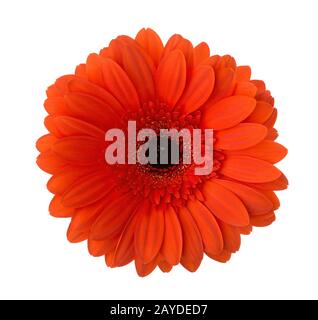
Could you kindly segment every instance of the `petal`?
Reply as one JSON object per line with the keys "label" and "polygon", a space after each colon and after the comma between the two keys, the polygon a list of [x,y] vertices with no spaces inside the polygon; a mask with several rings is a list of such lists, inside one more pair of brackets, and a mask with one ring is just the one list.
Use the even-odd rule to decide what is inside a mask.
{"label": "petal", "polygon": [[44,152],[49,151],[51,147],[57,140],[57,139],[54,135],[50,134],[46,134],[38,139],[36,143],[36,147],[39,152]]}
{"label": "petal", "polygon": [[154,259],[158,253],[162,244],[164,233],[164,215],[162,209],[150,206],[149,211],[143,214],[137,226],[135,234],[135,247],[136,251],[142,260],[144,264],[150,263]]}
{"label": "petal", "polygon": [[45,110],[46,110],[48,114],[53,115],[59,114],[62,115],[71,115],[71,113],[67,106],[66,102],[64,98],[65,97],[49,97],[49,98],[45,100],[44,104]]}
{"label": "petal", "polygon": [[70,93],[65,96],[65,100],[68,106],[69,112],[75,117],[87,122],[95,125],[104,130],[108,128],[118,127],[120,120],[113,110],[112,106],[108,105],[103,101],[94,97],[90,96],[86,94],[78,93]]}
{"label": "petal", "polygon": [[202,239],[204,247],[204,251],[210,254],[218,254],[222,251],[223,247],[223,240],[221,231],[217,222],[210,210],[199,201],[197,200],[191,200],[187,202],[187,206],[191,213],[193,217],[200,232]]}
{"label": "petal", "polygon": [[286,189],[288,185],[288,181],[285,175],[283,174],[281,174],[281,176],[275,180],[270,182],[264,183],[256,183],[251,185],[254,187],[256,187],[263,190],[282,190]]}
{"label": "petal", "polygon": [[83,93],[92,97],[99,99],[105,103],[106,105],[111,106],[114,111],[117,115],[122,115],[125,110],[121,104],[115,98],[111,93],[107,91],[103,88],[88,81],[84,79],[79,79],[78,78],[71,80],[68,84],[68,88],[69,92],[78,93]]}
{"label": "petal", "polygon": [[54,174],[60,171],[64,168],[66,167],[67,163],[65,160],[60,157],[50,150],[50,151],[45,152],[40,154],[37,158],[36,162],[39,167],[44,171],[50,174]]}
{"label": "petal", "polygon": [[203,258],[203,247],[201,235],[199,230],[190,212],[185,207],[181,207],[178,214],[180,223],[182,229],[183,247],[181,260],[181,264],[188,270],[192,272],[196,271],[200,265]]}
{"label": "petal", "polygon": [[241,243],[241,239],[240,234],[238,230],[238,228],[234,227],[222,222],[223,221],[219,221],[219,224],[222,232],[224,244],[224,249],[229,252],[234,253],[238,251],[240,247]]}
{"label": "petal", "polygon": [[134,247],[134,236],[137,223],[139,218],[140,218],[139,214],[143,214],[143,206],[141,205],[127,223],[121,235],[115,250],[114,257],[114,265],[118,266],[122,266],[128,264],[134,257],[135,252]]}
{"label": "petal", "polygon": [[184,55],[185,59],[186,59],[187,67],[190,70],[193,66],[193,47],[190,41],[186,39],[185,39],[180,35],[176,34],[172,36],[171,36],[167,42],[164,49],[162,56],[162,58],[166,57],[170,52],[177,49],[181,50]]}
{"label": "petal", "polygon": [[181,105],[185,114],[191,113],[196,110],[205,103],[213,91],[215,78],[214,71],[212,67],[205,65],[198,67],[194,70],[188,85],[185,90],[178,105]]}
{"label": "petal", "polygon": [[213,214],[226,223],[235,226],[245,226],[249,224],[249,216],[247,211],[245,207],[239,198],[233,193],[219,184],[211,181],[207,181],[203,187],[203,191],[205,195],[206,199],[205,203],[208,208],[213,212]]}
{"label": "petal", "polygon": [[157,95],[160,101],[167,103],[170,108],[174,107],[176,103],[179,99],[183,92],[185,86],[186,80],[186,64],[185,59],[183,53],[179,50],[174,50],[167,55],[160,63],[157,71],[155,76],[156,82],[156,89]]}
{"label": "petal", "polygon": [[95,173],[88,176],[83,177],[82,179],[77,181],[70,187],[68,191],[64,193],[62,201],[63,205],[70,207],[74,207],[78,208],[86,206],[91,204],[101,199],[110,192],[114,185],[107,176],[106,174]]}
{"label": "petal", "polygon": [[206,109],[203,115],[202,123],[204,127],[212,128],[216,130],[226,129],[232,127],[236,125],[248,117],[249,114],[254,110],[256,103],[255,99],[249,97],[243,96],[232,96],[224,99]]}
{"label": "petal", "polygon": [[280,144],[270,140],[264,140],[258,144],[249,148],[242,150],[231,152],[231,155],[242,155],[260,159],[271,163],[276,163],[280,161],[286,156],[288,151],[285,147]]}
{"label": "petal", "polygon": [[62,197],[58,195],[55,195],[52,199],[49,206],[49,213],[54,217],[60,218],[71,217],[74,215],[75,211],[73,208],[69,208],[65,207],[62,203]]}
{"label": "petal", "polygon": [[99,86],[103,87],[104,85],[102,71],[102,58],[98,55],[95,53],[93,53],[88,56],[86,63],[85,69],[87,74],[88,80]]}
{"label": "petal", "polygon": [[114,236],[103,240],[94,240],[89,237],[87,242],[88,248],[89,253],[93,256],[97,257],[102,256],[110,252],[115,249],[117,243],[119,238],[119,234]]}
{"label": "petal", "polygon": [[174,265],[179,264],[182,252],[182,232],[178,218],[174,209],[170,206],[164,211],[165,221],[165,227],[164,238],[161,249],[161,252],[165,259],[169,264]]}
{"label": "petal", "polygon": [[277,179],[281,174],[281,172],[271,164],[265,161],[250,157],[237,155],[228,155],[226,159],[223,163],[220,172],[227,177],[241,181],[255,183],[269,182]]}
{"label": "petal", "polygon": [[153,60],[156,67],[158,66],[163,50],[163,46],[162,42],[160,38],[157,34],[156,32],[149,28],[145,29],[143,27],[138,33],[136,37],[136,41],[148,54],[152,59]]}
{"label": "petal", "polygon": [[167,262],[165,261],[160,261],[159,263],[158,261],[158,265],[162,272],[169,272],[171,271],[173,266]]}
{"label": "petal", "polygon": [[52,120],[54,125],[60,136],[64,137],[67,136],[77,136],[86,135],[103,140],[104,140],[105,135],[104,131],[97,127],[91,124],[79,119],[67,116],[55,116]]}
{"label": "petal", "polygon": [[155,259],[147,264],[143,263],[143,260],[137,257],[135,260],[135,265],[137,273],[140,277],[144,277],[148,275],[152,272],[154,271],[154,270],[157,266],[157,259]]}
{"label": "petal", "polygon": [[148,102],[154,100],[154,85],[151,68],[147,62],[143,55],[137,47],[133,46],[125,46],[123,57],[123,63],[124,69],[133,83],[136,89],[140,99],[142,103]]}
{"label": "petal", "polygon": [[104,156],[103,152],[104,148],[104,142],[92,137],[86,136],[70,136],[58,140],[52,147],[52,151],[67,161],[76,164],[88,165],[89,164],[96,163],[101,160]]}
{"label": "petal", "polygon": [[267,135],[266,139],[271,140],[273,141],[277,139],[278,135],[278,133],[276,129],[272,128],[271,127],[268,131],[268,135]]}
{"label": "petal", "polygon": [[255,145],[262,141],[266,137],[267,133],[267,129],[264,125],[249,123],[241,123],[236,126],[232,128],[216,132],[215,135],[216,141],[214,147],[225,150],[236,150],[245,149]]}
{"label": "petal", "polygon": [[85,167],[77,167],[67,166],[60,172],[52,176],[48,182],[47,185],[48,190],[53,193],[62,195],[68,188],[78,180],[83,177],[97,171],[98,170],[97,168]]}
{"label": "petal", "polygon": [[267,121],[273,112],[273,107],[268,103],[260,101],[258,101],[254,110],[245,121],[248,122],[263,123]]}
{"label": "petal", "polygon": [[230,260],[231,256],[232,253],[226,250],[223,250],[220,254],[216,255],[207,255],[211,258],[219,262],[224,263],[225,263]]}
{"label": "petal", "polygon": [[105,86],[120,102],[124,107],[132,111],[137,111],[140,106],[138,95],[134,86],[126,73],[117,63],[110,59],[105,59],[105,60],[102,66]]}
{"label": "petal", "polygon": [[236,69],[236,75],[237,81],[241,82],[242,81],[249,81],[251,77],[251,68],[248,66],[238,66]]}
{"label": "petal", "polygon": [[275,221],[276,218],[274,212],[270,212],[268,213],[263,215],[259,215],[253,216],[251,218],[251,224],[256,227],[263,227],[267,226],[271,224]]}
{"label": "petal", "polygon": [[205,61],[210,57],[210,51],[209,47],[206,42],[202,42],[194,48],[194,66],[196,66]]}
{"label": "petal", "polygon": [[129,192],[114,198],[114,200],[107,204],[97,219],[92,227],[91,233],[92,239],[97,240],[101,240],[115,236],[116,234],[120,234],[125,226],[130,217],[132,216],[136,208],[139,201],[139,198]]}
{"label": "petal", "polygon": [[272,113],[270,117],[264,122],[264,125],[269,128],[273,128],[274,124],[275,125],[277,118],[277,110],[278,109],[274,108]]}
{"label": "petal", "polygon": [[227,189],[235,194],[242,201],[249,213],[254,215],[257,214],[263,214],[269,211],[273,210],[273,204],[264,194],[257,190],[240,183],[235,182],[227,180],[215,179],[214,181]]}
{"label": "petal", "polygon": [[253,98],[255,97],[257,90],[257,88],[251,83],[247,81],[245,81],[237,83],[234,93],[234,95],[238,95],[249,96]]}
{"label": "petal", "polygon": [[91,226],[98,215],[104,204],[99,202],[89,206],[80,209],[76,211],[72,219],[67,232],[67,237],[70,242],[80,242],[88,238]]}

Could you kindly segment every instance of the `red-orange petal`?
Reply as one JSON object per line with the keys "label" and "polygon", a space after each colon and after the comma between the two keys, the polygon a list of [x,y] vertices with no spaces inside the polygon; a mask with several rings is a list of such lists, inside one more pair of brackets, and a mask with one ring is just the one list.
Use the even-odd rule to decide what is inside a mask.
{"label": "red-orange petal", "polygon": [[54,135],[50,134],[46,134],[39,138],[36,143],[36,147],[39,152],[44,152],[49,151],[51,147],[57,140],[57,139]]}
{"label": "red-orange petal", "polygon": [[237,81],[249,81],[251,77],[251,68],[248,66],[238,66],[236,69],[236,75]]}
{"label": "red-orange petal", "polygon": [[232,152],[229,154],[234,155],[234,154],[238,155],[241,155],[248,156],[260,159],[274,164],[280,161],[286,156],[288,151],[285,147],[278,143],[270,140],[264,140],[258,144],[246,149]]}
{"label": "red-orange petal", "polygon": [[98,173],[93,173],[92,175],[86,176],[81,179],[77,181],[70,187],[68,191],[64,193],[62,200],[63,205],[70,207],[74,207],[78,208],[87,206],[101,199],[110,192],[114,185],[107,177],[107,175]]}
{"label": "red-orange petal", "polygon": [[88,56],[86,63],[85,69],[87,74],[88,80],[94,83],[99,86],[103,87],[103,84],[104,86],[101,64],[102,66],[102,60],[100,56],[95,53],[93,53]]}
{"label": "red-orange petal", "polygon": [[262,125],[254,123],[241,123],[236,126],[232,128],[216,132],[215,135],[216,141],[214,145],[216,149],[217,148],[225,150],[239,150],[248,148],[257,144],[265,138],[267,134],[267,128]]}
{"label": "red-orange petal", "polygon": [[281,174],[281,172],[271,164],[263,160],[258,159],[250,157],[237,155],[228,155],[226,159],[223,161],[220,173],[230,178],[245,182],[258,183],[268,182],[276,180]]}
{"label": "red-orange petal", "polygon": [[142,260],[144,264],[150,263],[154,259],[158,253],[161,247],[163,239],[164,233],[164,217],[162,209],[150,206],[149,211],[144,213],[138,223],[135,233],[135,247],[136,251]]}
{"label": "red-orange petal", "polygon": [[238,82],[235,89],[234,94],[237,95],[249,96],[253,98],[255,97],[257,90],[257,88],[251,83],[247,81],[242,81],[244,82]]}
{"label": "red-orange petal", "polygon": [[251,218],[251,225],[255,226],[256,227],[264,227],[269,225],[273,223],[275,220],[276,219],[275,214],[274,212],[270,212],[268,213],[263,215],[259,215],[253,216]]}
{"label": "red-orange petal", "polygon": [[174,107],[176,103],[182,95],[185,86],[186,80],[186,64],[185,59],[183,53],[179,50],[173,50],[163,59],[159,65],[158,69],[155,76],[156,88],[157,95],[160,101],[167,103],[170,108]]}
{"label": "red-orange petal", "polygon": [[153,79],[151,67],[147,61],[144,56],[140,51],[137,46],[131,46],[129,45],[124,47],[123,62],[124,69],[133,83],[139,96],[141,102],[146,103],[150,101],[154,101],[155,92]]}
{"label": "red-orange petal", "polygon": [[156,32],[150,28],[144,29],[146,28],[144,28],[140,30],[136,36],[136,41],[148,54],[152,59],[156,67],[158,66],[163,50],[163,46],[162,42],[160,38]]}
{"label": "red-orange petal", "polygon": [[207,100],[211,94],[214,88],[215,76],[213,68],[207,65],[203,65],[194,69],[188,84],[178,104],[182,106],[184,113],[187,114],[192,112],[196,110],[204,104]]}
{"label": "red-orange petal", "polygon": [[53,216],[58,218],[62,218],[71,217],[74,215],[75,211],[75,209],[66,207],[62,204],[62,197],[59,195],[55,195],[52,199],[49,206],[49,213]]}
{"label": "red-orange petal", "polygon": [[203,115],[202,125],[207,128],[212,128],[215,130],[219,130],[226,129],[232,127],[236,125],[248,117],[249,114],[254,110],[256,103],[255,99],[249,97],[243,96],[231,96],[233,97],[226,98],[220,101],[215,104],[208,107]]}
{"label": "red-orange petal", "polygon": [[210,51],[209,47],[206,42],[202,42],[195,47],[194,48],[194,66],[196,66],[205,61],[210,57]]}
{"label": "red-orange petal", "polygon": [[223,240],[221,231],[218,224],[211,211],[198,200],[191,200],[187,202],[187,206],[191,213],[193,217],[200,232],[202,239],[204,247],[204,251],[210,254],[218,254],[222,251],[223,247]]}
{"label": "red-orange petal", "polygon": [[103,75],[105,86],[118,100],[125,109],[128,109],[133,111],[137,111],[140,106],[140,104],[137,92],[133,84],[124,70],[114,61],[110,59],[105,59],[102,65]]}
{"label": "red-orange petal", "polygon": [[262,193],[253,188],[249,187],[244,184],[239,183],[227,180],[219,179],[215,179],[214,181],[234,193],[242,201],[249,213],[254,215],[257,214],[263,214],[269,211],[273,210],[273,205],[271,201]]}
{"label": "red-orange petal", "polygon": [[205,203],[208,208],[212,211],[214,215],[224,222],[234,226],[245,226],[249,224],[249,216],[247,211],[241,200],[232,192],[220,185],[212,181],[207,181],[203,187],[203,191],[205,195],[206,199]]}
{"label": "red-orange petal", "polygon": [[270,104],[262,101],[258,101],[254,110],[245,121],[248,122],[263,123],[267,121],[273,112],[274,109],[273,108]]}
{"label": "red-orange petal", "polygon": [[164,237],[161,249],[161,253],[169,264],[174,265],[179,264],[182,252],[182,232],[178,218],[174,209],[170,206],[164,211],[165,222],[165,226]]}
{"label": "red-orange petal", "polygon": [[190,212],[185,207],[181,207],[178,214],[181,227],[182,228],[183,246],[181,261],[181,264],[188,270],[192,272],[196,271],[200,265],[203,258],[203,247],[201,235],[199,230]]}

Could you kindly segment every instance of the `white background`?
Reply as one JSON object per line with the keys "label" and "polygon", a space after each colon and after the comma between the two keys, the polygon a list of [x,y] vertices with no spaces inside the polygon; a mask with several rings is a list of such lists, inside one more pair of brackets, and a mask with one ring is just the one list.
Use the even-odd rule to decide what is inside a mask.
{"label": "white background", "polygon": [[[318,97],[317,56],[318,5],[316,0],[286,1],[201,1],[197,0],[161,1],[103,1],[91,0],[61,1],[9,0],[0,2],[0,131],[1,135],[0,216],[0,298],[21,298],[36,299],[58,298],[115,299],[239,299],[318,298],[318,241],[317,135]],[[180,33],[196,44],[202,41],[207,41],[213,54],[232,54],[239,64],[249,64],[253,70],[253,77],[264,79],[275,97],[279,113],[278,127],[280,135],[278,141],[289,147],[289,155],[279,166],[291,180],[289,189],[280,193],[281,207],[277,213],[277,221],[268,228],[254,230],[251,236],[243,237],[241,250],[227,264],[223,265],[206,258],[197,272],[192,274],[177,266],[169,275],[157,271],[145,278],[138,278],[132,264],[127,267],[115,269],[106,269],[103,258],[93,258],[88,254],[85,243],[69,244],[65,237],[68,221],[51,217],[47,210],[51,196],[45,186],[48,176],[35,166],[37,152],[34,145],[37,138],[45,132],[43,125],[45,90],[59,76],[73,72],[75,65],[84,61],[90,52],[97,52],[119,33],[134,36],[141,27],[153,27],[165,41],[174,33]]]}

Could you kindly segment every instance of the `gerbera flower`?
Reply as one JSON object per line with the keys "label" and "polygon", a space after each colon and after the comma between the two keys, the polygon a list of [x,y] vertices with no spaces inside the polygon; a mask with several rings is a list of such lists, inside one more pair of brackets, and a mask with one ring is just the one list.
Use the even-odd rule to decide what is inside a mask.
{"label": "gerbera flower", "polygon": [[[277,113],[271,93],[267,90],[263,81],[251,79],[251,69],[247,66],[238,66],[231,56],[210,55],[209,46],[204,42],[194,47],[190,41],[179,35],[173,35],[164,46],[158,35],[152,29],[142,29],[134,39],[127,36],[119,36],[97,54],[90,54],[85,64],[80,64],[72,75],[63,76],[48,88],[45,108],[49,115],[45,119],[45,125],[49,132],[37,141],[37,147],[40,152],[36,162],[41,169],[52,175],[46,186],[54,195],[49,207],[50,214],[55,217],[72,218],[67,233],[68,241],[75,242],[87,240],[89,253],[95,256],[104,256],[109,267],[123,266],[134,260],[139,276],[149,275],[157,266],[166,273],[180,263],[189,271],[197,270],[205,253],[208,257],[221,262],[226,262],[239,249],[241,234],[249,234],[253,226],[262,227],[271,224],[275,219],[275,211],[279,206],[279,201],[274,191],[287,188],[287,178],[273,165],[286,156],[287,150],[275,141],[278,135],[274,127]],[[106,146],[105,133],[109,128],[126,128],[128,120],[135,120],[138,128],[151,128],[155,130],[162,128],[214,128],[214,158],[212,173],[206,176],[194,175],[195,163],[159,166],[138,164],[110,165],[105,162],[104,155]]]}

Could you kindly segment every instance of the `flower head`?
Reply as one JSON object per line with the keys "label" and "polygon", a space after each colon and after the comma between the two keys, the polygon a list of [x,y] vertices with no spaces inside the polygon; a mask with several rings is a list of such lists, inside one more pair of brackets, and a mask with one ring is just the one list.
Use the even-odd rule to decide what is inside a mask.
{"label": "flower head", "polygon": [[[210,55],[209,47],[205,42],[193,47],[191,42],[179,35],[173,35],[164,46],[158,35],[152,29],[142,29],[134,39],[127,36],[119,36],[97,54],[90,54],[85,64],[79,64],[74,74],[60,77],[47,91],[45,126],[49,132],[37,141],[37,147],[40,152],[37,161],[40,168],[52,175],[46,186],[54,195],[49,207],[50,214],[56,217],[71,217],[67,235],[70,242],[88,241],[88,251],[95,256],[105,256],[106,264],[111,267],[123,266],[134,260],[139,276],[149,275],[157,266],[166,273],[180,263],[191,272],[199,267],[204,254],[217,261],[225,262],[239,249],[241,234],[249,234],[254,226],[260,227],[270,225],[275,219],[274,211],[279,207],[279,201],[274,191],[287,188],[287,178],[273,165],[286,155],[287,150],[275,141],[278,135],[274,128],[277,112],[270,91],[266,90],[264,81],[252,80],[249,66],[238,66],[231,56]],[[149,128],[157,132],[161,129],[213,129],[213,171],[206,175],[195,175],[196,163],[162,164],[108,164],[104,158],[106,146],[105,132],[112,128],[120,128],[127,135],[127,121],[135,121],[137,129]]]}

